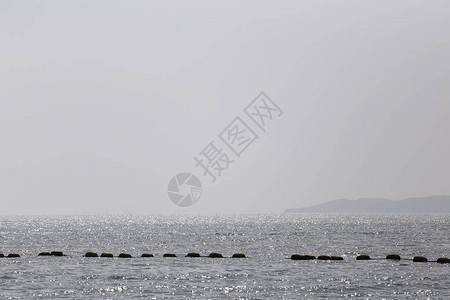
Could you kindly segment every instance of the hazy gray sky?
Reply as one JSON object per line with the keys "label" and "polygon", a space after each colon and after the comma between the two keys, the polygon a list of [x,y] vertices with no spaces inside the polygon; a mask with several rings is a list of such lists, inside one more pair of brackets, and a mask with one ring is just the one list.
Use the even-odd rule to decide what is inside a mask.
{"label": "hazy gray sky", "polygon": [[[450,141],[450,1],[115,1],[0,1],[0,214],[157,213],[245,213],[280,212],[289,207],[300,207],[339,198],[384,197],[393,199],[436,194],[450,194]],[[214,184],[195,165],[194,158],[213,140],[220,146],[218,135],[263,90],[285,113],[271,122],[265,133],[258,132],[259,137]],[[167,199],[167,185],[172,176],[182,171],[197,174],[204,187],[202,198],[191,208],[178,208]]]}

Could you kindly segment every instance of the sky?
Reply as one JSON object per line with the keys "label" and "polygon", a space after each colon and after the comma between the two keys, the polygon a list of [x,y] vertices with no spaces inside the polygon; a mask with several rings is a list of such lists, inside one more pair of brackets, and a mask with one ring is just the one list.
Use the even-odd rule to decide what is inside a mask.
{"label": "sky", "polygon": [[[0,215],[34,214],[199,214],[280,213],[287,208],[307,206],[342,198],[382,197],[394,200],[417,196],[450,194],[450,141],[450,3],[446,1],[194,1],[0,1]],[[170,201],[167,192],[169,182],[176,174],[191,173],[202,183],[201,198],[192,206],[181,208]],[[237,156],[220,136],[237,117],[256,138],[247,144],[243,135],[239,137],[246,149]],[[262,92],[281,110],[266,118],[264,131],[244,112]],[[193,158],[202,158],[211,144],[231,161],[220,173],[212,167],[208,170],[217,175],[215,183]]]}

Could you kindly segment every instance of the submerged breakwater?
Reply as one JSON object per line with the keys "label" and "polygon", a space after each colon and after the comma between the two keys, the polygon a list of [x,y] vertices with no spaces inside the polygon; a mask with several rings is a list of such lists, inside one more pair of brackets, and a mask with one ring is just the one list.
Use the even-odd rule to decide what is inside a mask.
{"label": "submerged breakwater", "polygon": [[[160,256],[165,258],[170,257],[189,257],[228,258],[249,258],[243,253],[236,253],[228,257],[216,252],[213,252],[208,255],[202,255],[197,252],[190,252],[186,254],[165,253],[161,255],[150,253],[144,253],[139,256],[134,256],[128,253],[121,253],[116,256],[111,253],[102,253],[99,255],[95,252],[88,252],[83,255],[83,257],[93,257],[98,258],[107,257],[111,258],[115,257],[122,258],[134,258],[138,257],[143,258],[152,258]],[[392,260],[407,260],[415,262],[435,262],[443,264],[450,263],[450,259],[446,257],[440,257],[435,260],[430,260],[423,256],[415,256],[412,258],[401,258],[401,256],[397,254],[389,254],[384,258],[379,257],[375,258],[368,255],[363,254],[356,256],[356,260],[379,260],[383,259]],[[341,261],[345,259],[341,256],[337,256],[319,255],[320,256],[308,255],[294,254],[289,258],[292,260],[320,260]],[[61,251],[54,251],[50,252],[42,252],[37,255],[39,256],[68,256]],[[5,256],[3,253],[0,253],[0,258],[18,258],[22,256],[17,253],[11,253]]]}

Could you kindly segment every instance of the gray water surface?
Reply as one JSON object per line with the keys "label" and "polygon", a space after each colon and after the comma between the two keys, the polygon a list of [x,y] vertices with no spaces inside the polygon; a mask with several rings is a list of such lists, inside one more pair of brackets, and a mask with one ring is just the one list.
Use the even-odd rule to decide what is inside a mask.
{"label": "gray water surface", "polygon": [[[275,299],[322,298],[334,299],[356,297],[372,299],[450,299],[449,264],[419,263],[406,260],[421,254],[431,260],[450,255],[450,215],[355,215],[338,214],[320,215],[300,215],[175,216],[122,216],[0,217],[0,253],[20,253],[21,258],[0,258],[0,299],[224,299]],[[294,261],[288,258],[296,253],[301,254],[344,256],[344,261]],[[198,252],[205,256],[212,252],[218,252],[229,257],[235,253],[245,253],[248,258],[185,258],[187,252]],[[86,258],[82,256],[88,251],[111,252],[116,256],[123,252],[130,253],[134,258]],[[60,257],[38,257],[38,252],[61,250],[68,256]],[[383,259],[390,253],[400,254],[405,260],[395,261]],[[355,256],[368,253],[373,259],[369,261],[356,261]],[[177,253],[177,258],[162,258],[163,253]],[[141,253],[154,253],[154,258],[140,258]]]}

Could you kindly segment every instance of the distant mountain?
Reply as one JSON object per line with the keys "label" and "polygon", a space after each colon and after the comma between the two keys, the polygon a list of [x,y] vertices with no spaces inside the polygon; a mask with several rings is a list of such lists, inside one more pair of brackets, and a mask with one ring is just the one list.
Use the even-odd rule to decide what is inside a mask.
{"label": "distant mountain", "polygon": [[294,208],[288,209],[283,213],[450,213],[450,196],[443,195],[439,196],[434,196],[410,198],[396,201],[380,198],[363,198],[356,200],[340,199],[331,201],[321,204],[303,208]]}

